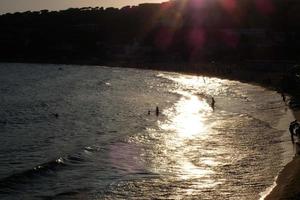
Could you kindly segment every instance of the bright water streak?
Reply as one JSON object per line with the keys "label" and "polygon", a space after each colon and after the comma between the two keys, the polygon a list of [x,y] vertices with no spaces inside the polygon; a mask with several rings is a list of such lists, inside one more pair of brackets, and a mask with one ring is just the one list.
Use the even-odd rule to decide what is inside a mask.
{"label": "bright water streak", "polygon": [[[1,93],[0,112],[0,151],[0,199],[154,199],[259,199],[261,193],[271,186],[276,176],[293,154],[286,129],[292,116],[277,93],[260,87],[221,79],[142,70],[98,67],[13,64],[0,64],[0,89]],[[156,118],[154,110],[157,104],[162,114]],[[216,100],[215,111],[211,107],[211,96]],[[59,113],[59,118],[54,117],[54,113]]]}

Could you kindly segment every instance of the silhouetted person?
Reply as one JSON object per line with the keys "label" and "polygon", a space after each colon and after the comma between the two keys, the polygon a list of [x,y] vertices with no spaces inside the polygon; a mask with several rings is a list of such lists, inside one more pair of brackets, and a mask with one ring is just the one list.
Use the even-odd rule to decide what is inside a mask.
{"label": "silhouetted person", "polygon": [[55,118],[58,118],[60,116],[58,115],[60,114],[56,113],[54,114]]}
{"label": "silhouetted person", "polygon": [[215,100],[212,96],[211,105],[211,106],[214,111],[215,107]]}
{"label": "silhouetted person", "polygon": [[286,98],[284,93],[283,92],[281,93],[282,99],[285,103],[286,102]]}
{"label": "silhouetted person", "polygon": [[160,116],[158,115],[160,114],[158,106],[156,106],[156,116]]}
{"label": "silhouetted person", "polygon": [[148,115],[152,114],[151,113],[150,109],[149,111],[148,109]]}
{"label": "silhouetted person", "polygon": [[291,137],[292,143],[294,143],[294,135],[296,135],[296,131],[295,133],[296,130],[298,134],[299,130],[299,124],[296,119],[295,121],[293,121],[290,123],[289,130]]}

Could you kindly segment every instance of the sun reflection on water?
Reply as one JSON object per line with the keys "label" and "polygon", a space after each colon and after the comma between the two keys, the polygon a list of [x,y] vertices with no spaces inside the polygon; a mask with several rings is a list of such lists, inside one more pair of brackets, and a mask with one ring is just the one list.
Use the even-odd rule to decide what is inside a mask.
{"label": "sun reflection on water", "polygon": [[[267,141],[278,141],[279,133],[268,125],[269,120],[259,116],[262,112],[256,108],[269,108],[269,104],[265,105],[262,99],[259,104],[253,103],[251,99],[261,99],[262,90],[252,86],[226,80],[222,80],[214,78],[200,77],[166,73],[161,75],[162,81],[151,82],[154,88],[164,86],[163,102],[171,95],[172,103],[163,105],[156,102],[160,107],[161,115],[157,116],[153,114],[147,115],[147,121],[157,122],[157,126],[146,127],[145,132],[131,135],[128,141],[129,145],[118,145],[112,150],[117,153],[111,155],[115,169],[120,170],[122,175],[121,184],[113,187],[113,195],[125,194],[129,196],[133,195],[137,199],[230,199],[258,199],[258,192],[263,190],[268,184],[265,175],[272,176],[277,171],[270,168],[279,158],[270,156],[268,152],[279,152],[276,145],[265,145]],[[211,97],[216,98],[216,110],[211,109]],[[274,111],[273,106],[280,104],[272,101],[272,112]],[[274,95],[267,92],[268,96],[274,97]]]}
{"label": "sun reflection on water", "polygon": [[204,122],[206,115],[210,114],[211,109],[208,103],[204,99],[200,100],[197,96],[186,93],[184,97],[175,105],[175,110],[167,110],[165,114],[171,116],[171,120],[170,123],[164,124],[161,125],[161,128],[167,131],[171,130],[176,132],[177,136],[181,138],[191,138],[194,136],[204,134],[206,130]]}
{"label": "sun reflection on water", "polygon": [[215,172],[212,171],[212,170],[201,168],[196,166],[192,163],[188,161],[183,161],[181,164],[181,172],[180,178],[185,179],[200,178],[207,177]]}
{"label": "sun reflection on water", "polygon": [[209,125],[206,121],[213,112],[208,100],[205,96],[201,96],[190,91],[182,90],[180,86],[200,87],[209,81],[202,78],[181,76],[183,77],[172,78],[178,83],[178,87],[176,91],[172,91],[182,96],[177,103],[171,108],[163,112],[169,120],[165,122],[160,122],[159,125],[163,132],[169,134],[165,139],[166,156],[170,161],[168,166],[164,166],[172,169],[173,178],[179,180],[188,182],[194,186],[186,189],[188,191],[181,191],[178,193],[186,193],[193,194],[200,188],[210,188],[220,183],[213,179],[211,176],[215,173],[213,168],[219,164],[212,158],[208,158],[195,160],[195,155],[199,155],[198,149],[203,149],[201,142],[207,139],[211,133]]}

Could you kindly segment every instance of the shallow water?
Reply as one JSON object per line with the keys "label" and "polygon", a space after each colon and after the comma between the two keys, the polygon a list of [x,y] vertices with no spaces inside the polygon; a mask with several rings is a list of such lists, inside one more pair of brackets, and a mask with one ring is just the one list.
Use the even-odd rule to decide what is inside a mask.
{"label": "shallow water", "polygon": [[[264,191],[273,184],[275,177],[285,164],[291,159],[293,152],[286,129],[293,117],[278,93],[260,87],[233,81],[174,73],[103,67],[51,65],[0,64],[0,199],[248,199],[259,199]],[[161,115],[155,116],[155,106],[160,107]],[[211,108],[211,97],[216,100],[215,109]]]}

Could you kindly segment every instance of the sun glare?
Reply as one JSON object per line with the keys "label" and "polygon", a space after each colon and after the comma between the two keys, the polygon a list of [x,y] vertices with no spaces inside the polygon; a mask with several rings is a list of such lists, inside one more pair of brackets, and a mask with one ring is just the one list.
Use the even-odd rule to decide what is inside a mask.
{"label": "sun glare", "polygon": [[177,132],[180,137],[186,137],[188,138],[193,136],[199,134],[203,133],[205,131],[202,117],[203,113],[200,113],[207,110],[209,110],[209,106],[206,102],[198,100],[200,99],[196,96],[190,96],[192,97],[185,98],[180,101],[177,106],[177,112],[180,114],[176,116],[175,115],[174,122],[175,123],[177,128]]}

